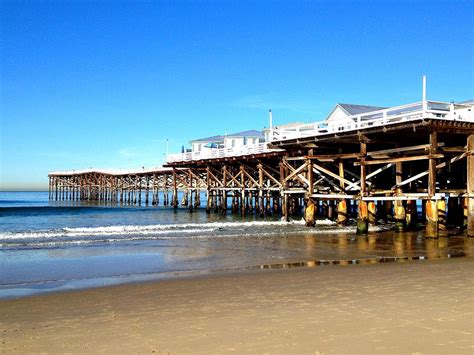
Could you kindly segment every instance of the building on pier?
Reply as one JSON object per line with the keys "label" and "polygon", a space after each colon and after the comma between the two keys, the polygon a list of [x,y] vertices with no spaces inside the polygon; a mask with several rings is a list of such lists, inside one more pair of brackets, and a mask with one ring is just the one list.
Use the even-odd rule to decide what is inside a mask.
{"label": "building on pier", "polygon": [[254,130],[245,131],[231,134],[220,135],[203,138],[198,139],[190,141],[191,149],[191,153],[210,152],[216,149],[228,149],[239,148],[247,146],[251,146],[265,142],[265,138],[264,134],[260,131]]}

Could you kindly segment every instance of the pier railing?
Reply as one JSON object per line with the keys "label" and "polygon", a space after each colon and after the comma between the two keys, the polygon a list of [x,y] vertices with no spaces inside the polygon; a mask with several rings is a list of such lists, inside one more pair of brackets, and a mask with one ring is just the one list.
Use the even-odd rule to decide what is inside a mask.
{"label": "pier railing", "polygon": [[266,153],[271,152],[281,151],[281,149],[272,149],[268,148],[268,143],[258,143],[254,144],[236,147],[216,149],[208,149],[200,151],[194,152],[190,152],[175,154],[169,154],[167,157],[167,161],[168,163],[184,161],[188,161],[232,157]]}
{"label": "pier railing", "polygon": [[136,175],[148,174],[157,173],[162,173],[171,172],[174,170],[171,168],[166,168],[159,166],[161,167],[145,168],[146,167],[131,169],[99,169],[94,168],[74,170],[64,171],[54,171],[47,174],[50,176],[72,176],[90,174],[95,174],[115,176]]}
{"label": "pier railing", "polygon": [[420,102],[368,112],[362,114],[349,116],[340,124],[335,123],[319,122],[298,125],[283,129],[276,127],[272,128],[272,134],[271,141],[278,141],[313,136],[344,132],[379,126],[383,126],[422,119],[435,119],[461,121],[469,121],[474,122],[474,113],[472,110],[472,105],[458,104],[433,101],[427,101],[425,102]]}

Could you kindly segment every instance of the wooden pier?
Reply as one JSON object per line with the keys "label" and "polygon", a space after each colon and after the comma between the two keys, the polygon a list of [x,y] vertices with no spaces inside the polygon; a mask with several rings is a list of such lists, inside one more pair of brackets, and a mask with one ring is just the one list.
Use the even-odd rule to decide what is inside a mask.
{"label": "wooden pier", "polygon": [[[242,155],[192,158],[170,159],[165,168],[128,172],[93,171],[57,172],[49,174],[50,198],[54,200],[91,200],[158,205],[162,196],[162,204],[178,208],[178,192],[182,196],[181,204],[192,210],[200,205],[201,193],[206,193],[206,212],[252,214],[279,214],[287,221],[292,214],[302,213],[308,226],[314,225],[317,217],[328,217],[342,225],[348,223],[348,217],[357,217],[357,233],[367,233],[368,225],[390,220],[395,222],[396,228],[401,231],[414,228],[421,222],[425,223],[427,237],[435,237],[449,226],[456,226],[466,230],[469,237],[474,235],[474,119],[455,116],[452,109],[448,112],[434,109],[429,110],[423,101],[421,112],[407,116],[402,113],[388,117],[388,112],[380,112],[380,118],[367,119],[358,116],[353,126],[340,129],[309,131],[303,134],[280,136],[268,143],[261,154],[258,150]],[[417,203],[421,199],[424,221],[418,221]]]}

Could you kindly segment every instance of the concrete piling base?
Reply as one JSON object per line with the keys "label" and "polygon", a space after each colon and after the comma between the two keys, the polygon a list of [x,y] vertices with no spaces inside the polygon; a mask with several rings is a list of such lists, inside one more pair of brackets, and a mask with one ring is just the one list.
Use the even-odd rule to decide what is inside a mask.
{"label": "concrete piling base", "polygon": [[347,205],[346,200],[341,200],[337,205],[337,224],[340,225],[345,225],[347,222]]}
{"label": "concrete piling base", "polygon": [[446,231],[447,229],[447,225],[446,227],[447,222],[446,205],[446,200],[442,199],[437,201],[437,205],[438,225],[438,231]]}
{"label": "concrete piling base", "polygon": [[367,202],[360,200],[358,206],[357,230],[356,233],[359,234],[368,234],[368,209]]}
{"label": "concrete piling base", "polygon": [[305,213],[304,218],[306,222],[306,226],[315,226],[315,206],[314,202],[310,199],[308,199],[306,208],[305,209]]}
{"label": "concrete piling base", "polygon": [[368,204],[368,221],[370,225],[375,225],[377,224],[376,205],[374,201],[370,201]]}
{"label": "concrete piling base", "polygon": [[426,232],[425,234],[426,238],[438,238],[438,221],[437,202],[434,200],[427,200],[425,204],[426,206]]}
{"label": "concrete piling base", "polygon": [[406,213],[405,208],[401,202],[395,205],[394,210],[394,215],[396,230],[399,232],[404,232],[406,229]]}
{"label": "concrete piling base", "polygon": [[466,204],[467,208],[466,207],[467,213],[467,236],[473,238],[474,238],[474,196],[470,196],[472,197],[466,198],[467,202]]}

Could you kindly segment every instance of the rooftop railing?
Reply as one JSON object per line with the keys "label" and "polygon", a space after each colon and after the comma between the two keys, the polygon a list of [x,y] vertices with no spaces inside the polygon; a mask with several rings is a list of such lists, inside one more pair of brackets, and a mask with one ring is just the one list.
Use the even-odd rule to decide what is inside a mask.
{"label": "rooftop railing", "polygon": [[273,128],[271,134],[271,141],[277,141],[336,133],[344,132],[379,126],[383,126],[422,119],[436,119],[460,121],[469,121],[474,122],[474,113],[472,110],[472,105],[457,104],[433,101],[426,101],[374,111],[346,117],[342,123],[320,122],[299,125],[288,128],[280,129],[277,127]]}

